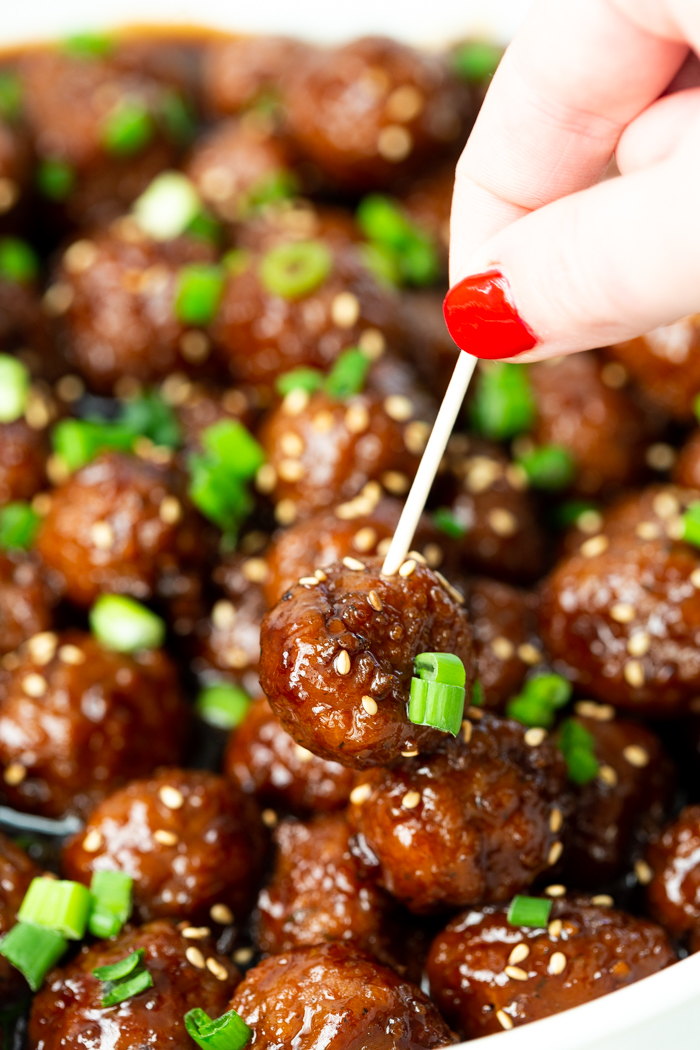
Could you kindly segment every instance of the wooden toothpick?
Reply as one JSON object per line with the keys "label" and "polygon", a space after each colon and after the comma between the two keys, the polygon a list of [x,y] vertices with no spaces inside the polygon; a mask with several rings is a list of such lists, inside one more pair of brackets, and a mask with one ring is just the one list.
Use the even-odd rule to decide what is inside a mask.
{"label": "wooden toothpick", "polygon": [[394,575],[403,563],[413,543],[413,538],[455,422],[461,407],[478,359],[461,352],[432,430],[382,568],[382,574],[386,576]]}

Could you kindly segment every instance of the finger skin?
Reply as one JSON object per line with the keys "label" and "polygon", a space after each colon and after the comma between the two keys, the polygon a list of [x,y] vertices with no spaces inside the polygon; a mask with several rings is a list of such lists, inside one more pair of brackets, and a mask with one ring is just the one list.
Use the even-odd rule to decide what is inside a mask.
{"label": "finger skin", "polygon": [[619,170],[624,175],[650,166],[668,158],[681,145],[690,127],[700,115],[700,86],[663,96],[644,111],[624,130],[618,144],[615,156]]}

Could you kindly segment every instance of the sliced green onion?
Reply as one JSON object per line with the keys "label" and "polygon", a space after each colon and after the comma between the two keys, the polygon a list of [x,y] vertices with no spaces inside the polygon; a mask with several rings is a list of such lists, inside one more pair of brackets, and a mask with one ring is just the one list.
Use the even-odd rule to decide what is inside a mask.
{"label": "sliced green onion", "polygon": [[483,687],[479,679],[475,679],[472,688],[470,700],[471,706],[478,707],[483,707],[485,703],[485,699]]}
{"label": "sliced green onion", "polygon": [[566,706],[572,696],[572,685],[566,678],[557,674],[540,674],[528,680],[525,686],[525,691],[527,695],[556,709]]}
{"label": "sliced green onion", "polygon": [[93,976],[102,981],[116,981],[132,974],[134,970],[142,968],[145,954],[145,950],[141,948],[132,953],[123,959],[115,963],[96,968],[92,972]]}
{"label": "sliced green onion", "polygon": [[559,730],[558,745],[565,759],[569,778],[578,785],[583,785],[594,779],[598,775],[599,763],[595,754],[595,738],[583,725],[574,718],[564,720]]}
{"label": "sliced green onion", "polygon": [[482,83],[493,76],[500,61],[503,53],[502,49],[495,45],[485,41],[470,41],[458,46],[451,54],[451,66],[455,74],[461,78],[471,83]]}
{"label": "sliced green onion", "polygon": [[45,158],[39,162],[36,174],[36,181],[39,192],[48,199],[58,202],[66,200],[76,186],[76,175],[70,164],[58,158]]}
{"label": "sliced green onion", "polygon": [[207,456],[191,455],[188,461],[190,477],[189,496],[201,513],[230,536],[234,536],[239,525],[252,510],[254,504],[244,482],[226,467]]}
{"label": "sliced green onion", "polygon": [[196,116],[188,102],[180,93],[174,90],[164,90],[159,105],[159,112],[166,132],[171,140],[180,145],[186,145],[194,138],[197,125]]}
{"label": "sliced green onion", "polygon": [[184,1019],[186,1030],[195,1043],[204,1050],[243,1050],[248,1044],[253,1034],[252,1029],[247,1025],[236,1011],[232,1009],[228,1011],[220,1017],[213,1020],[201,1008],[195,1008],[184,1015]]}
{"label": "sliced green onion", "polygon": [[693,411],[698,422],[700,422],[700,394],[695,397],[693,404]]}
{"label": "sliced green onion", "polygon": [[473,426],[484,436],[497,440],[504,440],[528,430],[534,422],[536,407],[528,377],[527,366],[495,361],[479,368],[474,399],[471,410]]}
{"label": "sliced green onion", "polygon": [[548,729],[554,724],[557,710],[568,703],[572,694],[572,684],[560,674],[542,674],[529,679],[524,685],[521,693],[507,702],[506,709],[507,716],[529,727],[540,727]]}
{"label": "sliced green onion", "polygon": [[124,98],[105,117],[102,128],[102,144],[107,152],[118,157],[132,156],[142,150],[152,139],[155,129],[153,119],[147,106],[140,99]]}
{"label": "sliced green onion", "polygon": [[104,450],[132,451],[136,435],[132,429],[119,423],[96,422],[87,420],[66,419],[60,421],[53,429],[51,436],[53,449],[68,471],[72,472],[79,469],[91,461]]}
{"label": "sliced green onion", "polygon": [[106,594],[99,597],[90,611],[89,618],[91,630],[100,643],[106,648],[114,651],[126,653],[144,649],[154,649],[162,647],[165,637],[165,625],[162,619],[150,610],[134,599],[123,595]]}
{"label": "sliced green onion", "polygon": [[37,514],[29,503],[25,501],[12,501],[0,507],[0,547],[4,550],[29,550],[33,546],[42,518]]}
{"label": "sliced green onion", "polygon": [[223,420],[205,429],[201,436],[202,446],[237,478],[248,479],[253,477],[265,461],[265,452],[260,444],[239,420]]}
{"label": "sliced green onion", "polygon": [[131,915],[133,879],[124,873],[115,871],[95,871],[92,876],[90,890],[94,901],[88,924],[90,933],[97,937],[104,938],[116,935]]}
{"label": "sliced green onion", "polygon": [[175,449],[182,444],[182,431],[176,415],[172,408],[156,391],[126,401],[123,405],[118,422],[119,426],[131,431],[135,437],[142,436],[149,438],[156,446]]}
{"label": "sliced green onion", "polygon": [[2,70],[0,74],[0,117],[10,123],[17,121],[21,114],[22,106],[22,86],[20,76],[14,70]]}
{"label": "sliced green onion", "polygon": [[153,986],[153,979],[149,971],[145,969],[130,977],[113,985],[109,982],[105,986],[101,1004],[105,1008],[116,1005],[141,993]]}
{"label": "sliced green onion", "polygon": [[239,248],[234,248],[225,253],[221,260],[228,274],[233,277],[238,276],[246,271],[249,267],[251,259],[251,253],[245,249]]}
{"label": "sliced green onion", "polygon": [[29,923],[17,922],[0,942],[0,955],[4,956],[12,965],[22,973],[32,991],[38,991],[42,984],[46,975],[59,960],[68,947],[68,942],[60,933],[53,929],[38,927]]}
{"label": "sliced green onion", "polygon": [[251,699],[243,689],[233,684],[221,682],[207,686],[201,690],[197,698],[196,707],[197,714],[208,724],[223,729],[231,729],[236,727],[242,722],[252,703]]}
{"label": "sliced green onion", "polygon": [[539,727],[547,729],[551,728],[556,718],[554,709],[545,703],[522,694],[509,700],[506,706],[506,713],[508,717],[528,727]]}
{"label": "sliced green onion", "polygon": [[319,370],[311,367],[300,367],[276,377],[275,387],[280,396],[285,396],[295,389],[301,389],[311,395],[322,387],[324,382],[324,376]]}
{"label": "sliced green onion", "polygon": [[113,50],[114,44],[113,40],[109,35],[90,32],[84,32],[69,36],[64,40],[62,45],[63,51],[71,57],[86,60],[92,60],[109,56]]}
{"label": "sliced green onion", "polygon": [[409,219],[395,201],[378,194],[372,194],[361,200],[356,217],[361,230],[373,245],[381,250],[387,258],[393,257],[400,284],[425,285],[433,283],[439,274],[439,260],[433,238]]}
{"label": "sliced green onion", "polygon": [[30,386],[30,374],[25,365],[16,357],[6,354],[0,354],[0,423],[10,423],[21,417],[25,413]]}
{"label": "sliced green onion", "polygon": [[330,274],[333,266],[333,255],[323,242],[308,240],[279,245],[268,251],[262,258],[259,265],[259,274],[262,284],[270,294],[292,300],[301,299],[309,295],[322,285]]}
{"label": "sliced green onion", "polygon": [[194,185],[184,174],[176,171],[166,171],[157,176],[135,202],[133,206],[133,213],[141,229],[158,241],[165,241],[180,236],[201,210],[201,201]]}
{"label": "sliced green onion", "polygon": [[358,244],[358,250],[362,263],[379,285],[392,291],[401,285],[401,274],[396,254],[390,249],[376,243]]}
{"label": "sliced green onion", "polygon": [[438,682],[446,685],[464,687],[466,680],[466,673],[464,665],[460,658],[453,654],[440,652],[438,653],[421,653],[414,659],[414,672],[418,674],[421,679],[430,682]]}
{"label": "sliced green onion", "polygon": [[[205,209],[201,209],[188,225],[184,233],[195,239],[202,241],[215,247],[219,246],[223,238],[223,227],[219,222],[210,212]],[[226,272],[231,273],[230,268]]]}
{"label": "sliced green onion", "polygon": [[439,653],[420,653],[414,659],[414,671],[419,677],[413,677],[411,681],[408,715],[410,721],[415,724],[426,725],[457,735],[461,727],[464,709],[466,672],[462,661],[453,654]]}
{"label": "sliced green onion", "polygon": [[348,348],[341,353],[334,363],[324,383],[324,388],[329,397],[338,400],[345,400],[361,393],[364,387],[367,374],[371,366],[371,361],[359,348]]}
{"label": "sliced green onion", "polygon": [[0,277],[15,283],[24,284],[33,282],[39,274],[39,260],[33,248],[23,239],[8,236],[0,239]]}
{"label": "sliced green onion", "polygon": [[196,326],[209,324],[214,319],[223,294],[226,276],[223,267],[214,264],[194,263],[181,267],[177,276],[174,301],[176,318],[183,324]]}
{"label": "sliced green onion", "polygon": [[550,491],[554,491],[568,487],[574,480],[576,473],[576,463],[568,449],[557,445],[550,445],[532,449],[517,459],[517,463],[524,469],[530,483],[533,487]]}
{"label": "sliced green onion", "polygon": [[693,501],[688,506],[685,512],[681,517],[680,521],[681,527],[681,533],[680,538],[695,546],[700,546],[700,501]]}
{"label": "sliced green onion", "polygon": [[18,921],[52,929],[69,939],[80,940],[84,935],[92,902],[90,891],[82,884],[66,880],[58,880],[39,877],[32,880],[17,914]]}
{"label": "sliced green onion", "polygon": [[247,216],[267,206],[292,197],[298,192],[299,184],[296,174],[286,169],[280,169],[269,174],[250,187],[243,197],[239,209],[242,216]]}
{"label": "sliced green onion", "polygon": [[435,510],[432,515],[435,526],[442,532],[453,539],[460,539],[467,535],[468,531],[468,527],[460,521],[450,509],[445,507],[442,507]]}
{"label": "sliced green onion", "polygon": [[514,897],[507,914],[507,920],[511,925],[546,928],[548,923],[553,903],[551,899],[519,895]]}

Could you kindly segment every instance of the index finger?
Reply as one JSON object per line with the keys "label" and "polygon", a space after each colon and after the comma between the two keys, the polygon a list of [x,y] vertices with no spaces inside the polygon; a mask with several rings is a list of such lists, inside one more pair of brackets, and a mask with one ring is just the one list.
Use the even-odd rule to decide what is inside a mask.
{"label": "index finger", "polygon": [[629,17],[611,0],[537,0],[498,68],[474,128],[457,167],[452,216],[451,281],[475,271],[471,261],[479,246],[502,228],[536,208],[595,183],[603,176],[623,128],[662,93],[689,52],[681,32],[665,17],[663,0],[656,5],[661,15],[650,28]]}

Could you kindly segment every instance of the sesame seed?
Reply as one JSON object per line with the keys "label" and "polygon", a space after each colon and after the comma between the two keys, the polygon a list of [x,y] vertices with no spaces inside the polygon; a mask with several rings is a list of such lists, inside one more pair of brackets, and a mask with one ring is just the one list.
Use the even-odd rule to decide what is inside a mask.
{"label": "sesame seed", "polygon": [[224,981],[228,979],[228,972],[224,966],[217,960],[210,956],[206,961],[206,968],[220,981]]}
{"label": "sesame seed", "polygon": [[206,964],[204,956],[200,949],[194,946],[189,946],[185,952],[185,957],[190,964],[199,969],[204,969]]}
{"label": "sesame seed", "polygon": [[280,447],[283,454],[288,457],[293,458],[298,458],[302,456],[305,447],[304,442],[300,435],[293,431],[288,431],[281,436],[280,443]]}
{"label": "sesame seed", "polygon": [[472,722],[469,719],[462,720],[462,726],[461,724],[463,741],[468,744],[471,740],[473,728]]}
{"label": "sesame seed", "polygon": [[307,391],[298,386],[290,391],[285,397],[282,404],[282,410],[287,415],[296,416],[302,413],[308,405],[310,397]]}
{"label": "sesame seed", "polygon": [[496,657],[500,660],[505,661],[513,657],[515,650],[513,645],[510,640],[502,636],[499,636],[491,641],[491,649]]}
{"label": "sesame seed", "polygon": [[567,959],[563,952],[554,952],[549,960],[548,971],[551,975],[560,975],[566,969],[567,963]]}
{"label": "sesame seed", "polygon": [[602,368],[600,374],[602,382],[611,389],[618,389],[622,387],[626,384],[628,376],[625,367],[619,362],[608,362]]}
{"label": "sesame seed", "polygon": [[243,563],[241,571],[246,579],[250,582],[259,584],[264,583],[268,575],[268,566],[266,561],[261,558],[249,558]]}
{"label": "sesame seed", "polygon": [[212,609],[211,617],[213,626],[217,629],[221,630],[230,628],[236,620],[236,610],[233,604],[227,600],[220,600],[215,603]]}
{"label": "sesame seed", "polygon": [[234,669],[242,669],[246,667],[249,661],[247,652],[242,646],[232,646],[225,649],[221,654],[227,665]]}
{"label": "sesame seed", "polygon": [[613,605],[610,610],[610,615],[612,619],[619,623],[624,624],[630,623],[636,616],[636,610],[634,606],[628,603],[620,602]]}
{"label": "sesame seed", "polygon": [[345,649],[342,648],[334,660],[334,667],[337,673],[344,676],[349,674],[351,670],[351,662],[349,654]]}
{"label": "sesame seed", "polygon": [[600,907],[611,907],[615,904],[613,898],[607,894],[599,894],[591,897],[591,903]]}
{"label": "sesame seed", "polygon": [[412,559],[409,559],[403,563],[398,570],[401,577],[407,577],[411,575],[415,570],[416,566],[416,561]]}
{"label": "sesame seed", "polygon": [[52,485],[58,486],[64,483],[71,474],[67,467],[63,458],[56,454],[49,456],[46,462],[46,473],[48,478]]}
{"label": "sesame seed", "polygon": [[505,470],[505,477],[510,487],[518,491],[525,491],[529,486],[529,479],[523,467],[518,464],[509,463]]}
{"label": "sesame seed", "polygon": [[229,906],[223,903],[215,903],[210,910],[210,916],[213,921],[221,925],[231,925],[234,921],[234,916],[232,911]]}
{"label": "sesame seed", "polygon": [[414,746],[410,748],[401,752],[402,757],[409,758],[415,757],[419,754],[419,750]]}
{"label": "sesame seed", "polygon": [[58,650],[58,656],[60,661],[69,665],[78,666],[84,663],[86,659],[84,651],[76,645],[70,644],[64,644]]}
{"label": "sesame seed", "polygon": [[410,790],[402,797],[402,806],[407,809],[413,809],[417,807],[421,800],[421,793],[415,790]]}
{"label": "sesame seed", "polygon": [[383,610],[383,604],[376,590],[369,590],[368,601],[372,608],[379,612]]}
{"label": "sesame seed", "polygon": [[177,789],[169,785],[163,785],[159,790],[159,796],[161,801],[168,809],[175,810],[180,809],[184,803],[184,798],[181,792]]}
{"label": "sesame seed", "polygon": [[376,328],[368,328],[361,333],[357,345],[371,361],[376,361],[384,354],[386,347],[386,341],[382,332]]}
{"label": "sesame seed", "polygon": [[33,498],[31,502],[32,509],[41,517],[45,517],[49,512],[52,505],[52,497],[47,493],[37,493]]}
{"label": "sesame seed", "polygon": [[34,663],[43,666],[49,663],[53,658],[56,652],[58,638],[56,634],[52,632],[41,632],[31,637],[27,642],[27,649]]}
{"label": "sesame seed", "polygon": [[354,535],[352,539],[353,547],[360,552],[365,553],[371,550],[375,546],[377,539],[377,534],[375,529],[370,526],[367,526],[358,530]]}
{"label": "sesame seed", "polygon": [[550,867],[557,863],[561,856],[563,851],[563,844],[559,841],[555,841],[552,845],[549,851],[547,860]]}
{"label": "sesame seed", "polygon": [[700,568],[697,568],[691,573],[689,578],[691,582],[696,589],[700,589]]}
{"label": "sesame seed", "polygon": [[645,682],[645,675],[643,667],[640,661],[636,660],[630,660],[625,663],[623,670],[623,676],[628,685],[634,688],[639,688],[643,686]]}
{"label": "sesame seed", "polygon": [[529,956],[530,952],[529,946],[523,942],[519,942],[512,950],[508,958],[509,965],[516,965]]}
{"label": "sesame seed", "polygon": [[350,802],[354,805],[361,805],[368,800],[372,793],[372,789],[369,783],[362,783],[353,788],[349,796]]}
{"label": "sesame seed", "polygon": [[366,695],[362,697],[362,705],[366,713],[371,716],[376,715],[378,710],[377,702],[371,697]]}
{"label": "sesame seed", "polygon": [[483,711],[477,707],[469,706],[466,710],[467,717],[473,721],[480,721],[483,717]]}
{"label": "sesame seed", "polygon": [[464,596],[457,590],[453,587],[442,573],[436,570],[435,571],[435,575],[441,585],[446,591],[452,599],[462,606],[465,601]]}
{"label": "sesame seed", "polygon": [[553,833],[557,833],[561,829],[563,822],[563,817],[561,811],[555,806],[550,813],[549,824],[550,829]]}
{"label": "sesame seed", "polygon": [[25,676],[22,681],[22,690],[29,696],[35,698],[39,698],[45,695],[48,688],[48,684],[46,680],[43,676],[36,673],[30,673]]}
{"label": "sesame seed", "polygon": [[74,299],[74,290],[68,283],[58,281],[47,288],[42,299],[42,308],[45,314],[51,317],[58,317],[64,315],[70,308]]}
{"label": "sesame seed", "polygon": [[3,775],[4,782],[10,786],[16,786],[23,782],[27,775],[27,771],[24,765],[18,762],[11,762],[5,769]]}
{"label": "sesame seed", "polygon": [[600,765],[598,772],[598,778],[605,784],[610,787],[615,787],[618,782],[618,776],[616,771],[611,765]]}
{"label": "sesame seed", "polygon": [[623,756],[628,763],[638,768],[643,768],[649,763],[650,759],[649,753],[641,746],[632,744],[624,748],[622,752]]}
{"label": "sesame seed", "polygon": [[659,538],[660,534],[659,526],[653,522],[641,522],[636,527],[635,532],[638,537],[644,540],[653,540]]}
{"label": "sesame seed", "polygon": [[597,511],[593,509],[587,509],[577,516],[576,523],[577,528],[586,534],[591,535],[599,533],[603,523],[602,515]]}
{"label": "sesame seed", "polygon": [[525,731],[523,739],[526,745],[532,747],[539,746],[546,739],[547,731],[540,727],[533,727]]}
{"label": "sesame seed", "polygon": [[504,1030],[510,1030],[514,1028],[514,1024],[511,1018],[506,1014],[504,1010],[498,1010],[496,1013],[496,1017]]}
{"label": "sesame seed", "polygon": [[560,919],[556,919],[548,924],[548,934],[550,938],[557,939],[561,935],[563,924]]}
{"label": "sesame seed", "polygon": [[424,106],[424,96],[413,84],[407,84],[394,89],[387,98],[385,105],[385,113],[391,119],[401,123],[409,122],[419,115]]}
{"label": "sesame seed", "polygon": [[427,444],[431,430],[430,426],[425,422],[418,420],[408,423],[403,432],[404,444],[409,452],[417,456],[423,453]]}
{"label": "sesame seed", "polygon": [[428,566],[434,569],[438,567],[444,560],[444,552],[441,546],[435,543],[427,543],[423,549],[423,552]]}
{"label": "sesame seed", "polygon": [[473,494],[477,494],[486,490],[497,480],[502,476],[503,470],[501,464],[491,458],[483,456],[476,456],[468,461],[468,467],[465,482],[467,489]]}
{"label": "sesame seed", "polygon": [[507,537],[512,535],[517,531],[518,527],[517,519],[512,512],[504,508],[494,508],[487,514],[487,520],[490,527],[496,534],[502,537]]}
{"label": "sesame seed", "polygon": [[653,872],[649,864],[644,859],[640,859],[635,862],[634,869],[638,882],[642,885],[648,885],[653,878]]}
{"label": "sesame seed", "polygon": [[615,718],[615,708],[608,704],[600,704],[590,700],[582,700],[575,703],[575,711],[578,715],[603,722],[611,720]]}
{"label": "sesame seed", "polygon": [[308,576],[304,577],[301,577],[298,581],[299,584],[307,587],[314,587],[319,585],[320,581],[316,576],[309,577]]}
{"label": "sesame seed", "polygon": [[533,666],[541,662],[543,658],[542,654],[535,646],[530,643],[523,643],[517,647],[517,654],[521,661],[522,661],[530,666]]}
{"label": "sesame seed", "polygon": [[277,482],[277,473],[274,466],[269,462],[263,464],[258,470],[255,477],[255,486],[258,492],[262,494],[270,494],[276,486]]}
{"label": "sesame seed", "polygon": [[283,526],[291,525],[297,519],[297,510],[295,502],[292,499],[288,498],[280,501],[276,504],[274,511],[275,518],[278,523]]}
{"label": "sesame seed", "polygon": [[166,846],[175,846],[179,840],[179,836],[173,832],[163,829],[157,829],[153,834],[154,840],[160,844]]}
{"label": "sesame seed", "polygon": [[166,524],[177,524],[182,518],[182,506],[179,500],[173,496],[166,496],[161,502],[159,506],[159,518]]}
{"label": "sesame seed", "polygon": [[562,884],[551,884],[545,888],[544,892],[548,897],[557,898],[563,897],[566,893],[566,887]]}
{"label": "sesame seed", "polygon": [[332,412],[324,410],[315,414],[311,421],[311,424],[316,431],[321,433],[325,433],[332,429],[334,422],[334,418]]}
{"label": "sesame seed", "polygon": [[236,951],[233,956],[234,962],[238,965],[246,965],[252,960],[254,953],[252,948],[241,948]]}
{"label": "sesame seed", "polygon": [[277,469],[278,476],[284,481],[291,483],[299,482],[305,473],[305,468],[303,463],[297,459],[286,458],[281,460],[278,464]]}
{"label": "sesame seed", "polygon": [[98,521],[93,524],[90,530],[90,538],[93,546],[100,550],[109,550],[113,547],[115,540],[115,535],[112,527],[107,521]]}
{"label": "sesame seed", "polygon": [[404,495],[408,490],[410,486],[409,478],[403,472],[390,470],[385,472],[381,475],[381,482],[389,493],[396,496]]}
{"label": "sesame seed", "polygon": [[364,563],[350,556],[345,556],[342,560],[345,567],[353,571],[363,571],[366,567]]}
{"label": "sesame seed", "polygon": [[344,328],[351,328],[356,324],[360,316],[360,303],[357,297],[351,292],[346,291],[340,293],[334,297],[331,306],[331,317],[334,324],[339,327]]}
{"label": "sesame seed", "polygon": [[200,364],[207,360],[211,351],[211,342],[207,335],[201,331],[187,331],[181,336],[178,344],[182,356],[189,364]]}
{"label": "sesame seed", "polygon": [[585,541],[580,548],[580,554],[586,558],[593,558],[598,556],[606,551],[609,545],[609,540],[607,536],[601,535],[597,535]]}
{"label": "sesame seed", "polygon": [[647,465],[652,469],[660,471],[665,471],[670,469],[674,464],[676,457],[676,452],[673,447],[665,443],[654,443],[647,448],[645,458]]}
{"label": "sesame seed", "polygon": [[662,519],[667,519],[675,517],[680,513],[680,505],[678,500],[675,496],[668,492],[661,492],[656,495],[652,502],[652,507],[655,514]]}
{"label": "sesame seed", "polygon": [[19,188],[16,182],[9,178],[4,177],[0,179],[0,214],[4,214],[11,209],[16,202],[19,196]]}
{"label": "sesame seed", "polygon": [[414,406],[410,399],[403,395],[398,394],[389,396],[384,399],[383,406],[386,413],[392,420],[399,422],[405,422],[411,419],[414,413]]}
{"label": "sesame seed", "polygon": [[82,848],[85,852],[94,853],[98,851],[103,846],[103,836],[99,830],[94,828],[87,833],[82,841]]}
{"label": "sesame seed", "polygon": [[511,979],[519,981],[525,981],[529,979],[529,976],[525,970],[513,965],[507,965],[504,970],[505,974]]}
{"label": "sesame seed", "polygon": [[294,750],[294,754],[297,760],[303,763],[311,761],[314,757],[311,751],[301,745],[295,744]]}
{"label": "sesame seed", "polygon": [[267,808],[261,812],[261,819],[263,823],[267,828],[272,829],[276,827],[279,821],[277,813],[273,809]]}
{"label": "sesame seed", "polygon": [[327,576],[325,572],[320,569],[315,569],[314,574],[315,578],[320,582],[324,582],[327,580]]}
{"label": "sesame seed", "polygon": [[181,931],[181,936],[187,939],[205,939],[210,936],[211,932],[210,928],[205,926],[201,927],[185,926]]}
{"label": "sesame seed", "polygon": [[385,557],[388,552],[391,545],[391,537],[387,537],[378,542],[376,553],[380,556]]}
{"label": "sesame seed", "polygon": [[366,407],[361,404],[355,404],[349,406],[345,414],[344,420],[346,429],[353,434],[360,434],[367,430],[370,420],[369,413]]}
{"label": "sesame seed", "polygon": [[42,396],[34,391],[30,391],[24,413],[24,417],[28,425],[35,430],[42,430],[50,423],[51,413],[49,406]]}
{"label": "sesame seed", "polygon": [[189,398],[192,388],[192,384],[182,372],[173,372],[163,382],[160,389],[161,394],[163,398],[169,405],[176,406],[185,404]]}
{"label": "sesame seed", "polygon": [[391,163],[399,163],[408,157],[413,147],[413,140],[409,131],[399,124],[388,124],[380,131],[376,145],[378,154],[385,160]]}

